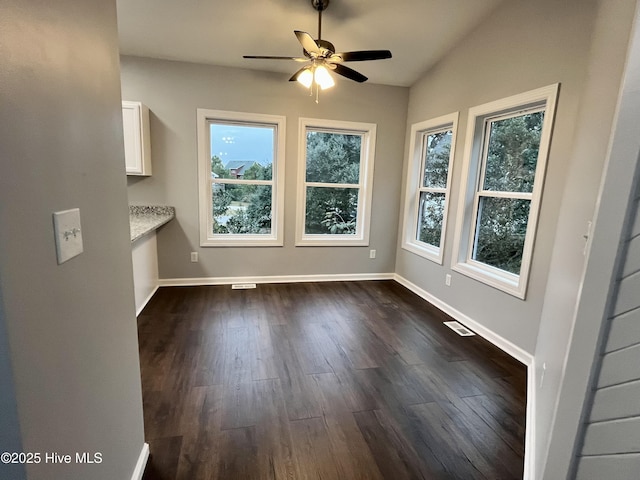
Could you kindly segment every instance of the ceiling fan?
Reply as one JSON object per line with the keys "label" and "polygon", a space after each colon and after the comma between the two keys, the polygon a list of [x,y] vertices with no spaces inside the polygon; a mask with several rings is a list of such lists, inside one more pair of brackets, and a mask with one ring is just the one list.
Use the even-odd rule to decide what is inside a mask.
{"label": "ceiling fan", "polygon": [[393,54],[388,50],[373,50],[342,52],[336,53],[334,45],[330,42],[321,38],[322,26],[322,12],[327,8],[330,0],[311,0],[313,8],[318,11],[318,38],[314,40],[312,36],[306,32],[295,30],[294,32],[303,49],[304,57],[262,56],[246,55],[242,58],[251,59],[292,60],[300,62],[310,62],[293,74],[289,81],[298,81],[308,88],[312,88],[313,84],[323,90],[334,86],[334,81],[329,72],[330,70],[342,76],[360,83],[365,82],[368,78],[360,73],[344,65],[343,62],[350,62],[376,60],[391,58]]}

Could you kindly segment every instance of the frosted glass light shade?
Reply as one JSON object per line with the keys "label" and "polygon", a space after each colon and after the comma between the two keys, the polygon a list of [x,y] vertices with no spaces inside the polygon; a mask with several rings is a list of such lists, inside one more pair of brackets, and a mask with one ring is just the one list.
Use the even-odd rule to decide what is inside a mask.
{"label": "frosted glass light shade", "polygon": [[310,69],[306,69],[297,77],[297,81],[303,85],[307,88],[309,88],[313,82],[314,76]]}
{"label": "frosted glass light shade", "polygon": [[320,86],[322,90],[333,87],[335,83],[332,77],[325,66],[321,65],[316,67],[314,77],[316,84]]}

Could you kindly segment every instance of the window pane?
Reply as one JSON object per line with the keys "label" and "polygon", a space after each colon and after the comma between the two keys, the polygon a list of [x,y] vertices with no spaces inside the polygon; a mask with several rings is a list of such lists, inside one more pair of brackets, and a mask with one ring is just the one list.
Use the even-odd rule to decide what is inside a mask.
{"label": "window pane", "polygon": [[425,166],[423,184],[424,187],[440,188],[446,188],[451,145],[452,131],[447,131],[430,134],[426,136]]}
{"label": "window pane", "polygon": [[488,123],[490,130],[488,150],[486,160],[484,189],[496,191],[532,192],[537,162],[544,116],[544,112],[537,112]]}
{"label": "window pane", "polygon": [[475,260],[511,273],[519,275],[520,271],[531,200],[486,197],[480,197],[476,234],[472,258]]}
{"label": "window pane", "polygon": [[272,187],[268,185],[242,185],[213,183],[212,187],[213,215],[213,234],[271,234],[272,207]]}
{"label": "window pane", "polygon": [[420,192],[417,232],[417,240],[432,245],[436,247],[440,247],[445,201],[445,193],[436,193]]}
{"label": "window pane", "polygon": [[313,187],[307,187],[306,198],[305,234],[350,235],[356,234],[358,199],[359,190],[355,188],[344,189],[340,188]]}
{"label": "window pane", "polygon": [[276,131],[273,126],[251,125],[238,125],[226,123],[210,123],[211,172],[212,178],[236,178],[268,180],[272,180],[272,168],[274,152],[274,144]]}
{"label": "window pane", "polygon": [[354,184],[359,184],[359,175],[362,135],[320,132],[307,130],[306,167],[306,182]]}

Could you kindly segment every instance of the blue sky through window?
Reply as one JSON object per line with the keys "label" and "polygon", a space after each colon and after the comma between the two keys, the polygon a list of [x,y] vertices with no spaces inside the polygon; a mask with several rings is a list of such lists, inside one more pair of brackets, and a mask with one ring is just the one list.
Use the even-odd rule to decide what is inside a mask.
{"label": "blue sky through window", "polygon": [[238,160],[256,161],[262,165],[268,165],[273,163],[274,145],[274,128],[269,126],[250,126],[227,124],[210,124],[211,156],[215,155],[221,158],[223,165],[231,161]]}

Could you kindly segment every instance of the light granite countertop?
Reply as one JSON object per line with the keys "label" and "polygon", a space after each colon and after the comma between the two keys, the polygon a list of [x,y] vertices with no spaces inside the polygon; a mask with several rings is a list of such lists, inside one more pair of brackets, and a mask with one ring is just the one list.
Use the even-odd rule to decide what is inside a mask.
{"label": "light granite countertop", "polygon": [[175,208],[170,206],[129,206],[130,231],[132,243],[149,233],[154,231],[174,218],[175,218]]}

